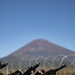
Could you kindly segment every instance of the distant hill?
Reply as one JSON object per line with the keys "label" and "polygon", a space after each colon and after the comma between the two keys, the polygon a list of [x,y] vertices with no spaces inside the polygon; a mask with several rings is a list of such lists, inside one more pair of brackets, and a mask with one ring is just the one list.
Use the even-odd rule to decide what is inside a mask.
{"label": "distant hill", "polygon": [[19,49],[13,53],[9,55],[8,56],[3,58],[2,60],[4,60],[5,62],[5,60],[9,62],[10,62],[14,61],[15,63],[15,61],[20,62],[20,60],[24,58],[25,57],[27,57],[27,60],[33,58],[33,57],[38,58],[36,57],[42,56],[47,57],[51,55],[56,56],[60,54],[68,55],[71,54],[75,54],[75,52],[74,52],[70,50],[57,45],[48,41],[44,39],[36,39],[38,40],[34,40],[30,42],[26,45]]}

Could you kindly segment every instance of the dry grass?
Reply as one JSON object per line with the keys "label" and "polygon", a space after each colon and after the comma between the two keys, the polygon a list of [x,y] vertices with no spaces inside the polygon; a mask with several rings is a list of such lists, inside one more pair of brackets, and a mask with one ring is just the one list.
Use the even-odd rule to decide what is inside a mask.
{"label": "dry grass", "polygon": [[[73,68],[68,68],[70,69],[65,68],[63,69],[59,71],[58,71],[56,75],[75,75],[75,71],[74,73],[75,69]],[[44,69],[46,71],[51,69],[48,67],[40,67],[36,70],[38,71],[40,69]],[[1,70],[0,71],[1,72],[5,75],[7,75],[7,70],[3,70],[5,69]],[[15,70],[16,70],[16,69],[15,68]]]}

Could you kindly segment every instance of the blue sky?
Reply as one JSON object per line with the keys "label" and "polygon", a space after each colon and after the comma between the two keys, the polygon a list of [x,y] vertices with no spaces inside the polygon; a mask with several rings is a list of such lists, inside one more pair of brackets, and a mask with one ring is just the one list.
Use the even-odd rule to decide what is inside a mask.
{"label": "blue sky", "polygon": [[75,0],[0,0],[0,57],[2,57],[6,56],[11,53],[19,49],[20,48],[33,40],[42,38],[59,45],[66,48],[71,49],[73,51],[75,51]]}

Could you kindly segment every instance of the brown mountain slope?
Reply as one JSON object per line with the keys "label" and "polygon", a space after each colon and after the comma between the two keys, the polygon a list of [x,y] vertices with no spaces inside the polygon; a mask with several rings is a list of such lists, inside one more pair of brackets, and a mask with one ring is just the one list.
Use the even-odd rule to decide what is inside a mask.
{"label": "brown mountain slope", "polygon": [[[31,61],[33,57],[35,58],[33,62],[33,64],[35,60],[36,60],[41,56],[45,57],[45,58],[52,55],[52,56],[56,56],[55,57],[60,54],[68,55],[71,54],[75,54],[75,52],[72,51],[57,45],[46,40],[42,39],[37,39],[39,40],[34,40],[29,43],[21,48],[19,49],[15,52],[1,59],[0,60],[6,62],[4,61],[9,62],[10,69],[11,67],[12,62],[14,66],[15,67],[19,67],[22,61],[22,66],[28,66],[29,62],[30,61]],[[60,64],[60,59],[62,59],[62,58],[61,56],[57,62],[58,63],[59,62]],[[44,61],[43,60],[39,61],[43,64]],[[75,57],[73,58],[74,57],[68,59],[72,60],[71,59],[73,60]],[[52,59],[48,59],[50,60],[51,63],[52,61]]]}
{"label": "brown mountain slope", "polygon": [[68,54],[74,54],[74,52],[72,51],[57,45],[47,41],[48,40],[41,39],[37,39],[39,40],[34,40],[21,48],[15,52],[10,55],[12,55],[16,57],[21,57],[25,56],[32,57],[45,56],[54,55],[54,56],[59,54],[63,54],[67,55]]}

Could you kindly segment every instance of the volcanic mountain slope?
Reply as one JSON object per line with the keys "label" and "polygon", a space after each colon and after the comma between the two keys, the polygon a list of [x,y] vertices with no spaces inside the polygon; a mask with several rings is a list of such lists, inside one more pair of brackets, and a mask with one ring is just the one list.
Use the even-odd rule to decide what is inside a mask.
{"label": "volcanic mountain slope", "polygon": [[62,54],[66,54],[64,55],[73,54],[75,53],[72,51],[57,45],[50,42],[46,40],[42,39],[37,39],[39,40],[34,40],[21,48],[15,52],[10,55],[17,57],[21,57],[26,56],[30,58],[33,57],[43,56],[46,57],[52,55],[57,56],[55,55]]}
{"label": "volcanic mountain slope", "polygon": [[41,56],[45,57],[52,56],[56,56],[60,54],[67,55],[71,54],[75,54],[75,52],[72,51],[57,45],[46,40],[42,39],[37,39],[39,40],[34,40],[29,43],[21,48],[19,49],[15,52],[1,59],[0,60],[5,62],[5,61],[9,62],[9,66],[11,66],[12,62],[14,62],[15,67],[19,66],[22,60],[22,64],[24,67],[26,61],[26,64],[27,62],[26,66],[31,59],[32,60],[33,57],[36,59]]}

